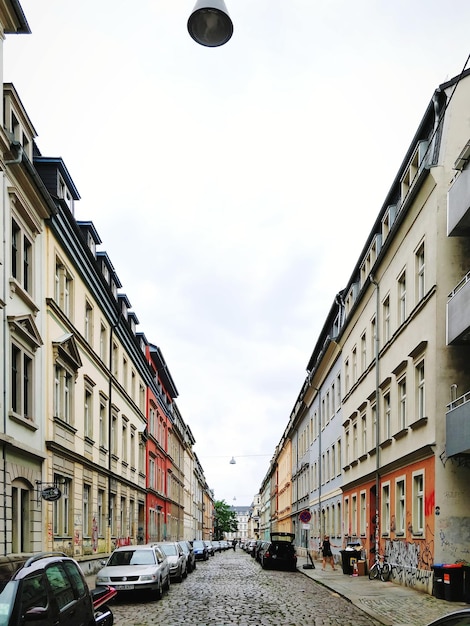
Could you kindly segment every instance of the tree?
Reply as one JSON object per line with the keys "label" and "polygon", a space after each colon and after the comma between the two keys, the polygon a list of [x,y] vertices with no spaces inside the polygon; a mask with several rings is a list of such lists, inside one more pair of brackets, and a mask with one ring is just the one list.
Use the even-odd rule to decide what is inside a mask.
{"label": "tree", "polygon": [[214,500],[214,539],[219,540],[224,538],[224,533],[236,532],[238,529],[238,524],[235,511],[233,511],[229,505],[223,500]]}

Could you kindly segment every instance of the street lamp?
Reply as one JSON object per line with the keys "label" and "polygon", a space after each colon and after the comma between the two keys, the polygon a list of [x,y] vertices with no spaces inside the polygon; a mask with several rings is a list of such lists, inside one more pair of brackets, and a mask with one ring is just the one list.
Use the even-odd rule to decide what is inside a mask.
{"label": "street lamp", "polygon": [[233,23],[227,11],[224,0],[197,0],[196,4],[188,20],[188,30],[191,37],[198,43],[207,47],[217,47],[223,45],[229,41],[233,33]]}

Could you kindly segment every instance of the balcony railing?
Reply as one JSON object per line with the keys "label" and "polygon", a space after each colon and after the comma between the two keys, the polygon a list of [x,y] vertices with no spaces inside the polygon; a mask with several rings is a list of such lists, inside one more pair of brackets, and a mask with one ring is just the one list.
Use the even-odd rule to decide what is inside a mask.
{"label": "balcony railing", "polygon": [[466,343],[470,341],[470,271],[459,283],[449,295],[449,299],[447,305],[447,344],[453,344]]}
{"label": "balcony railing", "polygon": [[450,457],[470,454],[470,392],[468,392],[452,402],[447,406],[446,421],[446,457]]}
{"label": "balcony railing", "polygon": [[453,236],[470,235],[470,168],[466,167],[455,180],[448,192],[448,235]]}

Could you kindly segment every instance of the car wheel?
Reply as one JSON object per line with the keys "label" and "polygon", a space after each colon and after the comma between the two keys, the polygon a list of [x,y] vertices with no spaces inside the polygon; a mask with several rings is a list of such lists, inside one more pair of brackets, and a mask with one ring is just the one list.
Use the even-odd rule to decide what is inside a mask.
{"label": "car wheel", "polygon": [[160,600],[162,598],[163,594],[163,587],[162,580],[163,579],[159,578],[158,585],[156,591],[156,596],[157,600]]}
{"label": "car wheel", "polygon": [[183,578],[186,578],[188,575],[188,570],[187,566],[186,566],[183,573]]}
{"label": "car wheel", "polygon": [[176,581],[179,583],[181,583],[183,579],[182,565],[181,567],[176,578]]}
{"label": "car wheel", "polygon": [[169,574],[168,574],[164,587],[164,589],[168,592],[170,589],[170,585],[171,583]]}

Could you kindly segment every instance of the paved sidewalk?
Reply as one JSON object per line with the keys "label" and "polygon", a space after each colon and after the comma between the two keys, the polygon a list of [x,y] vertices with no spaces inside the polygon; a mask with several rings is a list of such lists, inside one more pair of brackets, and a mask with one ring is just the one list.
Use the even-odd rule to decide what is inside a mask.
{"label": "paved sidewalk", "polygon": [[337,564],[334,572],[329,565],[325,571],[321,570],[321,561],[315,562],[315,569],[304,569],[303,565],[307,563],[306,557],[298,557],[298,568],[300,572],[352,602],[357,607],[385,626],[425,626],[434,620],[447,614],[462,608],[469,608],[468,604],[461,602],[449,602],[421,592],[390,582],[384,582],[376,580],[370,581],[368,576],[359,576],[355,577],[343,574],[341,566]]}

